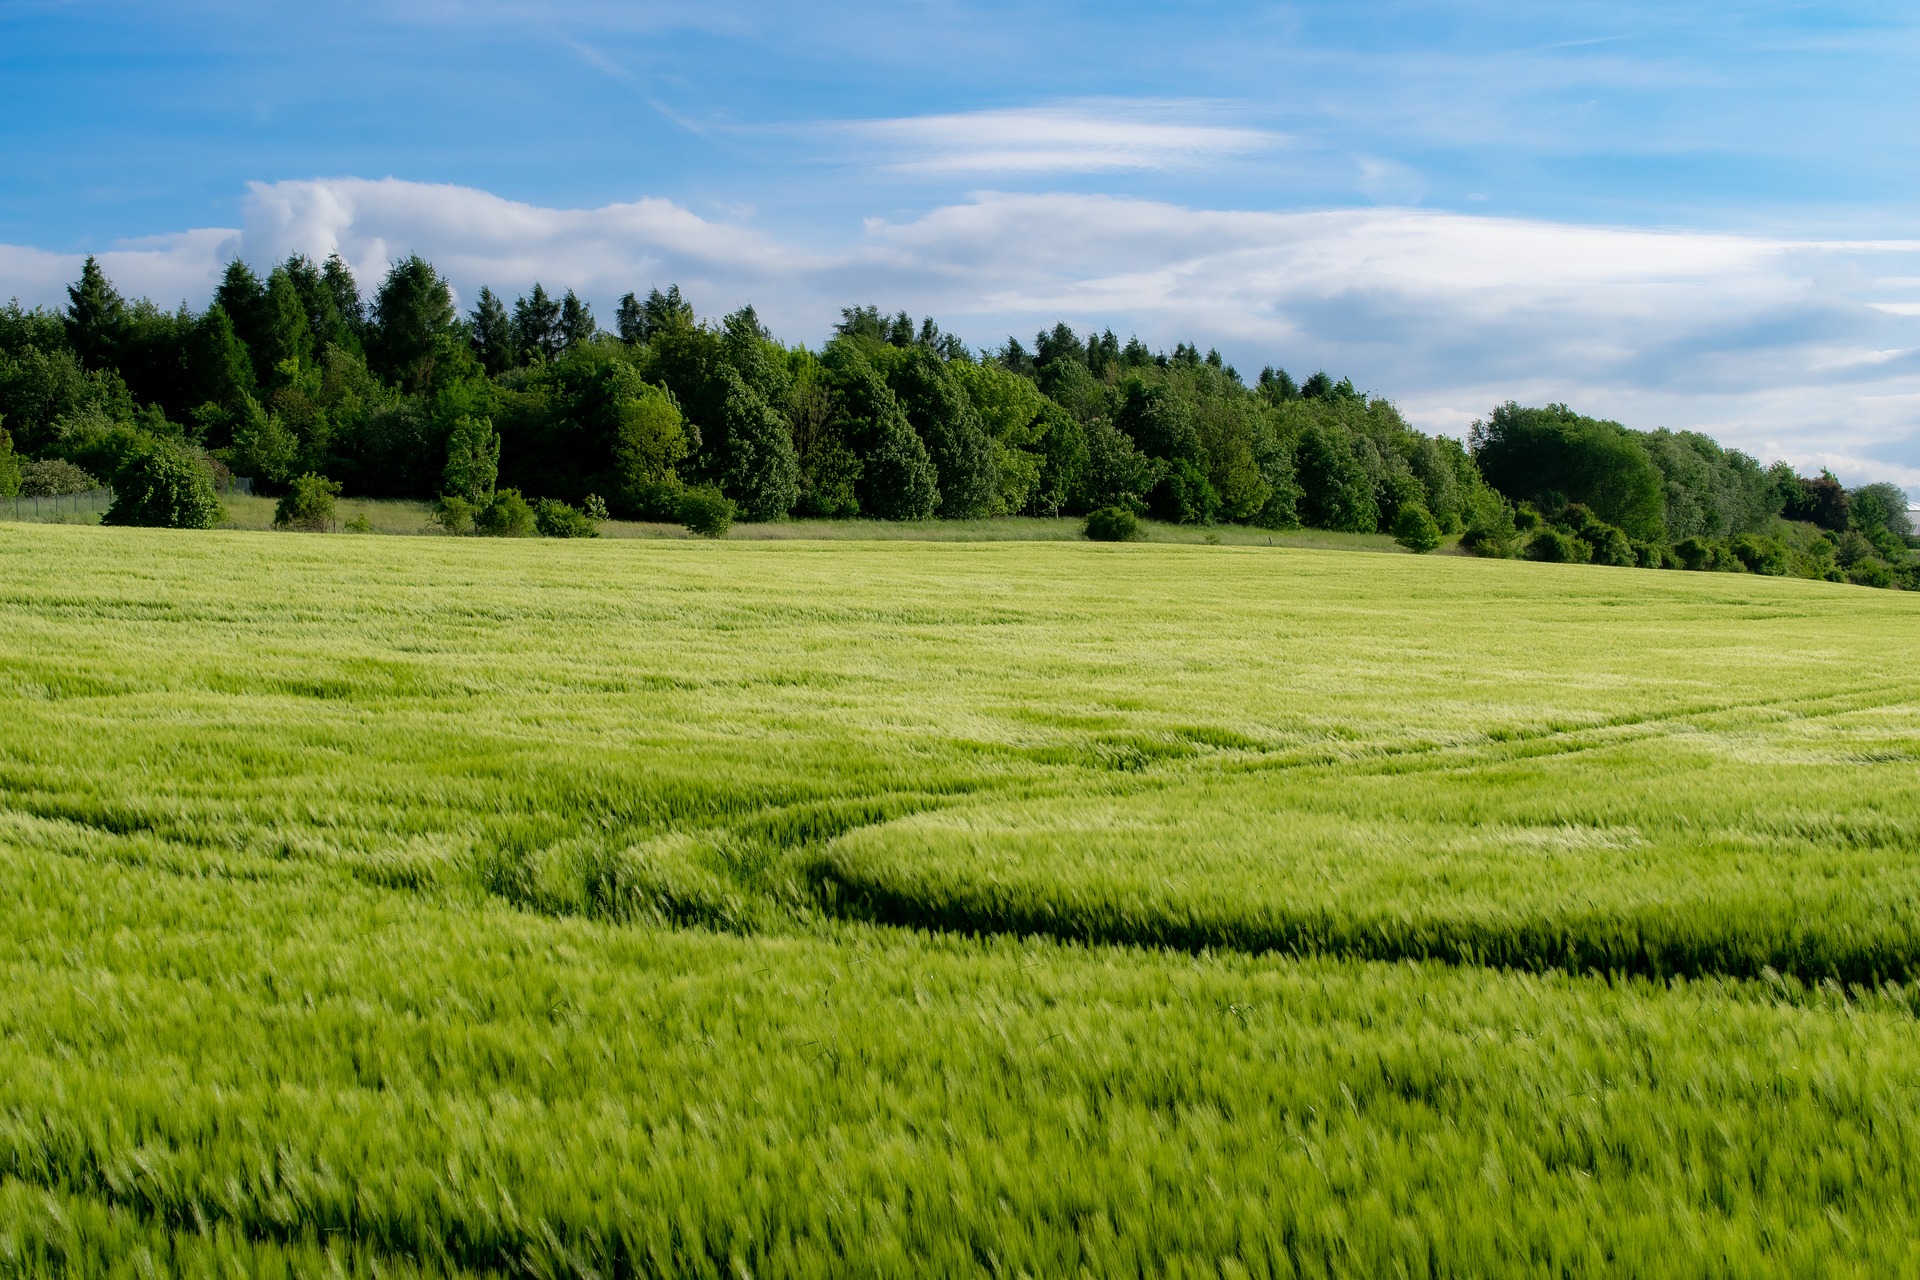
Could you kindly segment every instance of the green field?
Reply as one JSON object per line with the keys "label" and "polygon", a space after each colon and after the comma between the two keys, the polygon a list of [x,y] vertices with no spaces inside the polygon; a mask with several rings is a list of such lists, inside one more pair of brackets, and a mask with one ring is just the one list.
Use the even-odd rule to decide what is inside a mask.
{"label": "green field", "polygon": [[1253,546],[730,540],[490,541],[0,525],[0,1264],[0,1274],[1038,1275],[1892,1275],[1920,1270],[1920,816],[1920,604],[1912,595],[1793,580]]}

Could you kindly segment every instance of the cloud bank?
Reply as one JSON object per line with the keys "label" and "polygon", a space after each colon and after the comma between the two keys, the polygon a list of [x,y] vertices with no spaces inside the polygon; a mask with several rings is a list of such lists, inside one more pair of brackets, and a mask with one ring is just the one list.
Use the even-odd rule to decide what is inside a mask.
{"label": "cloud bank", "polygon": [[[1300,374],[1323,367],[1396,400],[1419,426],[1458,433],[1501,400],[1560,401],[1637,426],[1702,429],[1757,455],[1920,487],[1920,241],[1809,241],[1582,226],[1393,208],[1274,213],[1201,210],[1148,200],[1068,194],[982,195],[905,220],[870,219],[835,242],[801,243],[657,198],[578,210],[534,207],[468,188],[386,180],[336,179],[254,185],[239,229],[200,229],[121,245],[100,258],[125,292],[202,305],[231,256],[264,265],[293,253],[341,253],[369,288],[392,261],[415,251],[435,262],[469,301],[483,282],[510,297],[535,281],[579,291],[607,315],[619,294],[676,281],[707,315],[752,302],[778,334],[818,342],[844,305],[868,301],[927,315],[980,344],[1056,321],[1134,332],[1156,347],[1185,339],[1216,346],[1247,373],[1270,361]],[[0,245],[0,293],[57,305],[79,257]]]}

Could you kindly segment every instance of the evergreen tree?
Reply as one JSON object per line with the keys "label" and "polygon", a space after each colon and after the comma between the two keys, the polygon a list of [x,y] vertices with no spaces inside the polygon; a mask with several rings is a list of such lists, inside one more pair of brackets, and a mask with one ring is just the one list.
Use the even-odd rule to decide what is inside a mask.
{"label": "evergreen tree", "polygon": [[69,305],[64,326],[67,342],[85,369],[113,368],[119,363],[127,327],[127,308],[124,300],[105,275],[93,255],[85,259],[80,279],[68,287]]}
{"label": "evergreen tree", "polygon": [[516,300],[512,321],[514,343],[521,363],[550,362],[560,354],[564,346],[560,325],[562,307],[549,296],[540,283],[536,282],[530,294]]}
{"label": "evergreen tree", "polygon": [[479,292],[475,307],[469,318],[469,335],[476,357],[488,376],[496,376],[517,364],[512,322],[503,303],[488,287],[483,286]]}
{"label": "evergreen tree", "polygon": [[321,270],[323,285],[333,305],[334,314],[338,316],[341,328],[339,337],[329,336],[329,340],[339,342],[343,347],[351,344],[356,349],[364,343],[366,326],[365,313],[358,285],[352,273],[336,251],[329,255]]}
{"label": "evergreen tree", "polygon": [[573,290],[569,289],[562,299],[557,326],[558,344],[561,351],[569,350],[591,341],[597,333],[598,329],[590,307],[579,299]]}
{"label": "evergreen tree", "polygon": [[329,344],[358,349],[358,338],[348,333],[348,322],[339,309],[339,301],[321,269],[305,256],[296,254],[289,257],[277,270],[284,272],[296,292],[306,317],[313,353],[317,359]]}
{"label": "evergreen tree", "polygon": [[634,292],[629,292],[620,299],[616,315],[617,334],[624,343],[637,344],[645,340],[646,331],[645,312]]}
{"label": "evergreen tree", "polygon": [[411,392],[420,391],[429,379],[442,344],[453,337],[457,330],[457,318],[450,289],[433,267],[417,255],[411,255],[392,268],[376,297],[368,340],[368,365],[378,376]]}
{"label": "evergreen tree", "polygon": [[284,362],[291,361],[297,366],[310,365],[313,353],[313,338],[306,305],[289,272],[277,267],[268,279],[263,309],[263,321],[259,344],[253,351],[256,379],[263,386],[276,384],[280,379],[279,369]]}
{"label": "evergreen tree", "polygon": [[250,359],[254,361],[257,382],[263,369],[254,353],[261,344],[266,324],[266,287],[247,263],[236,258],[228,264],[215,294],[215,301],[225,312],[236,335],[248,350]]}

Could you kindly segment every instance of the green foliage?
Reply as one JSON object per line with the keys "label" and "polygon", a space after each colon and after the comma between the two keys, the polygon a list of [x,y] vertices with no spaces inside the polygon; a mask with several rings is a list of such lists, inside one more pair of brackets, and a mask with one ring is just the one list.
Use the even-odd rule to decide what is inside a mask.
{"label": "green foliage", "polygon": [[330,529],[335,513],[335,501],[342,486],[321,475],[308,473],[294,479],[277,504],[274,520],[276,528],[299,531],[325,532]]}
{"label": "green foliage", "polygon": [[1378,526],[1380,516],[1372,479],[1356,452],[1351,434],[1337,423],[1309,421],[1300,435],[1295,457],[1302,494],[1299,506],[1301,521],[1312,527],[1354,532],[1373,532]]}
{"label": "green foliage", "polygon": [[122,357],[128,326],[128,316],[126,302],[107,278],[93,255],[87,255],[80,279],[68,288],[69,306],[65,319],[65,337],[68,345],[83,367],[95,370],[117,366]]}
{"label": "green foliage", "polygon": [[544,498],[534,505],[534,521],[536,530],[541,536],[553,538],[589,538],[599,536],[598,522],[586,513],[566,503],[550,498]]}
{"label": "green foliage", "polygon": [[392,267],[376,295],[366,344],[368,368],[376,375],[413,393],[426,389],[439,364],[450,356],[458,335],[458,319],[448,285],[425,259],[413,254]]}
{"label": "green foliage", "polygon": [[209,529],[225,518],[206,462],[173,444],[150,440],[142,443],[120,466],[114,478],[115,500],[102,519],[105,524],[187,529]]}
{"label": "green foliage", "polygon": [[1663,429],[1637,437],[1664,479],[1664,524],[1667,537],[1701,536],[1722,539],[1741,533],[1760,533],[1781,509],[1782,501],[1773,478],[1748,456],[1736,450],[1723,450],[1714,440],[1694,432],[1675,433]]}
{"label": "green foliage", "polygon": [[831,343],[822,359],[834,401],[835,433],[859,462],[859,477],[855,486],[860,513],[877,518],[893,520],[920,520],[932,516],[939,500],[937,475],[921,439],[909,423],[885,380],[854,344],[843,341]]}
{"label": "green foliage", "polygon": [[1573,502],[1590,508],[1599,518],[1624,530],[1631,538],[1656,539],[1665,536],[1664,478],[1639,440],[1619,424],[1579,416],[1563,405],[1526,409],[1510,401],[1473,429],[1474,458],[1488,483],[1514,501],[1528,501],[1548,510]]}
{"label": "green foliage", "polygon": [[493,493],[484,504],[475,504],[472,514],[473,529],[476,534],[487,537],[527,537],[534,533],[534,511],[517,490],[510,488],[502,488]]}
{"label": "green foliage", "polygon": [[474,530],[475,505],[466,498],[456,495],[444,495],[438,500],[430,519],[448,535],[459,536],[471,534]]}
{"label": "green foliage", "polygon": [[690,532],[703,537],[719,539],[724,536],[730,527],[736,512],[734,503],[717,489],[709,486],[689,487],[679,495],[678,519]]}
{"label": "green foliage", "polygon": [[278,416],[264,412],[257,403],[249,399],[242,404],[240,414],[228,430],[231,443],[222,455],[234,474],[253,477],[264,490],[278,489],[292,480],[299,463],[299,443]]}
{"label": "green foliage", "polygon": [[1779,541],[1749,533],[1744,533],[1730,539],[1728,553],[1741,564],[1747,572],[1771,576],[1785,576],[1790,570],[1790,556],[1788,547]]}
{"label": "green foliage", "polygon": [[1695,432],[1632,431],[1558,406],[1500,405],[1466,445],[1412,429],[1393,404],[1320,370],[1300,383],[1269,365],[1250,388],[1219,354],[1183,342],[1157,355],[1137,339],[1056,325],[979,357],[935,321],[851,307],[822,352],[780,345],[751,307],[703,323],[676,286],[621,298],[613,340],[572,290],[556,298],[537,283],[510,308],[487,287],[463,323],[433,266],[412,256],[388,272],[368,317],[353,276],[336,254],[320,266],[297,254],[261,275],[243,261],[229,263],[205,312],[126,301],[89,258],[62,312],[0,308],[0,409],[22,461],[60,459],[107,476],[152,439],[201,450],[271,493],[305,473],[330,477],[358,496],[424,498],[449,490],[481,514],[500,485],[575,507],[601,493],[621,519],[675,520],[688,485],[719,487],[749,520],[860,516],[903,521],[1061,515],[1115,505],[1180,523],[1314,528],[1365,535],[1393,530],[1411,507],[1478,555],[1516,555],[1546,520],[1588,548],[1594,564],[1657,566],[1684,561],[1668,540],[1690,538],[1693,561],[1720,570],[1845,581],[1857,563],[1863,581],[1920,582],[1904,492],[1886,483],[1848,491],[1830,474],[1804,478],[1784,462],[1768,468]]}
{"label": "green foliage", "polygon": [[1416,554],[1424,554],[1436,548],[1442,540],[1440,528],[1433,516],[1423,505],[1411,502],[1402,505],[1392,528],[1394,539],[1399,545]]}
{"label": "green foliage", "polygon": [[1220,496],[1199,468],[1185,458],[1174,458],[1148,496],[1148,507],[1157,518],[1178,524],[1212,524],[1218,516],[1221,504]]}
{"label": "green foliage", "polygon": [[17,492],[24,496],[52,496],[84,493],[103,488],[101,481],[85,470],[63,459],[52,458],[20,464],[10,450],[4,431],[0,431],[0,496],[8,496],[4,490],[7,459],[12,458],[17,468]]}
{"label": "green foliage", "polygon": [[4,426],[0,424],[0,498],[11,497],[21,492],[24,479],[21,463],[13,448],[12,441]]}
{"label": "green foliage", "polygon": [[721,488],[735,500],[742,518],[754,521],[772,521],[784,518],[797,503],[800,495],[799,466],[789,426],[779,414],[732,369],[725,370],[726,391],[718,447]]}
{"label": "green foliage", "polygon": [[[1514,555],[1521,545],[1520,528],[1515,510],[1499,495],[1490,489],[1482,487],[1472,493],[1468,500],[1465,515],[1466,526],[1461,536],[1461,546],[1477,555],[1495,558],[1506,558]],[[1537,523],[1537,514],[1529,510],[1530,528]]]}
{"label": "green foliage", "polygon": [[1140,536],[1138,521],[1134,513],[1126,507],[1109,506],[1099,508],[1088,514],[1083,526],[1084,536],[1090,540],[1106,542],[1132,541]]}
{"label": "green foliage", "polygon": [[463,498],[471,507],[483,507],[496,490],[502,443],[490,419],[462,415],[455,420],[446,445],[446,463],[442,475],[442,493]]}
{"label": "green foliage", "polygon": [[1147,495],[1158,479],[1152,460],[1139,453],[1128,437],[1102,418],[1087,424],[1084,432],[1087,446],[1087,463],[1082,474],[1079,504],[1089,508],[1116,506],[1139,512],[1146,509]]}
{"label": "green foliage", "polygon": [[934,471],[939,497],[937,509],[944,518],[975,519],[991,514],[996,502],[997,478],[991,441],[963,386],[947,374],[945,363],[928,347],[915,345],[886,361],[889,385],[907,421],[922,442]]}
{"label": "green foliage", "polygon": [[1547,563],[1583,564],[1592,562],[1593,549],[1588,543],[1558,528],[1546,525],[1536,530],[1527,541],[1525,554],[1527,559]]}

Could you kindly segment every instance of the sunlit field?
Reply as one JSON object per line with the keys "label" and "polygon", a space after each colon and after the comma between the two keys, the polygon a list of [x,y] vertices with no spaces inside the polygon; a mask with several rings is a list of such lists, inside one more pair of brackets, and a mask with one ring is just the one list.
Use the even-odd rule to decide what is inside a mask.
{"label": "sunlit field", "polygon": [[1587,1276],[1893,1275],[1920,1269],[1920,872],[1920,603],[1911,595],[1796,580],[1264,546],[740,539],[486,540],[0,526],[0,1274]]}

